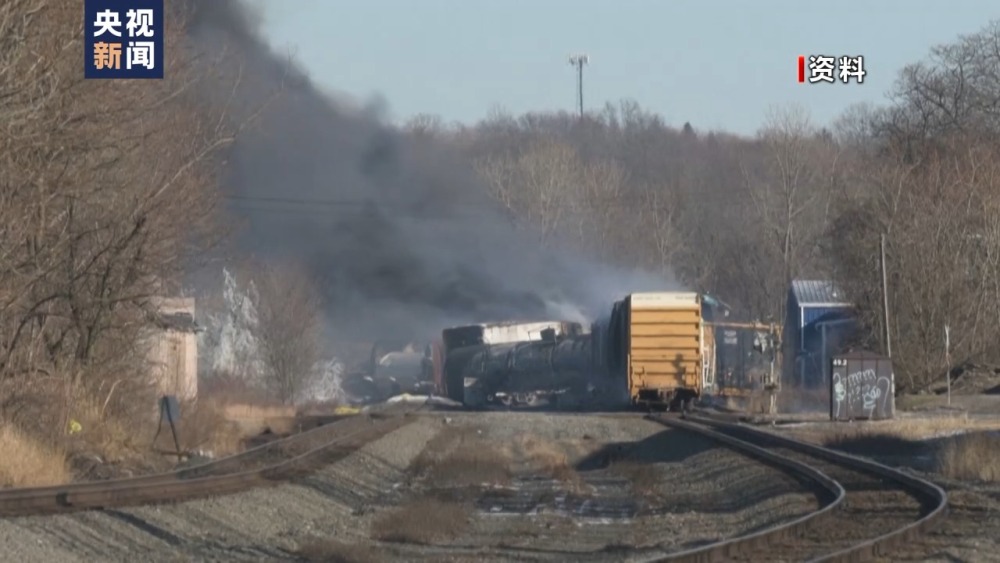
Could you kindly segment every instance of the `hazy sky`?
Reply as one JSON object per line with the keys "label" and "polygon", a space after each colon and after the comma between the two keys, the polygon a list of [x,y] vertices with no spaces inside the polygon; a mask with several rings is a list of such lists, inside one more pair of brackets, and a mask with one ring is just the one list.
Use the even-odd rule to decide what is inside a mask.
{"label": "hazy sky", "polygon": [[[576,76],[567,55],[583,51],[591,58],[584,72],[585,108],[600,109],[605,102],[631,98],[678,126],[689,120],[696,129],[723,129],[748,135],[756,131],[770,105],[794,102],[804,105],[817,123],[827,124],[852,102],[882,102],[903,65],[925,58],[930,47],[976,31],[1000,16],[998,0],[842,0],[838,2],[767,0],[256,0],[264,15],[264,32],[278,51],[291,53],[322,88],[340,91],[364,101],[377,94],[387,100],[390,118],[400,121],[418,113],[438,114],[448,121],[472,122],[486,116],[491,107],[499,106],[516,113],[539,110],[576,109]],[[796,83],[798,55],[863,55],[867,72],[864,84],[813,85]]]}

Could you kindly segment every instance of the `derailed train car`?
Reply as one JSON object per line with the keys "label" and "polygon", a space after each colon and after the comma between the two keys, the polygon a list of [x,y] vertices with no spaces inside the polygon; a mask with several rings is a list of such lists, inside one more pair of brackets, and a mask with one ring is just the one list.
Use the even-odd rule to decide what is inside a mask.
{"label": "derailed train car", "polygon": [[[651,408],[669,408],[678,406],[714,389],[714,338],[711,330],[705,328],[699,294],[685,292],[634,293],[615,303],[607,317],[593,324],[587,333],[579,323],[561,322],[483,324],[446,329],[433,351],[434,377],[439,392],[470,407],[484,406],[493,403],[509,405],[532,404],[539,399],[586,387],[589,392],[610,395],[624,391],[620,400]],[[611,403],[619,398],[607,396]]]}
{"label": "derailed train car", "polygon": [[490,403],[513,404],[533,404],[540,398],[557,392],[565,386],[578,380],[591,363],[589,342],[580,323],[561,321],[542,322],[513,322],[481,324],[444,329],[440,343],[436,343],[432,352],[433,369],[436,385],[440,393],[469,406],[483,406]]}
{"label": "derailed train car", "polygon": [[499,344],[484,347],[471,356],[463,371],[463,402],[468,406],[482,406],[494,401],[509,406],[523,405],[532,406],[543,400],[550,400],[569,389],[585,382],[591,365],[589,347],[590,339],[585,337],[572,337],[558,339],[550,331],[541,340]]}

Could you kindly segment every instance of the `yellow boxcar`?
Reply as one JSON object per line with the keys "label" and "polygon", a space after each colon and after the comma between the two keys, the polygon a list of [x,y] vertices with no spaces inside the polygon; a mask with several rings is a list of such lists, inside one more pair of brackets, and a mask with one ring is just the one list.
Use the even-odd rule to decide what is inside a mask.
{"label": "yellow boxcar", "polygon": [[692,292],[658,292],[654,293],[634,293],[615,304],[611,320],[613,369],[618,373],[625,372],[632,404],[652,408],[676,408],[697,397],[714,384],[714,340],[704,327],[700,295]]}

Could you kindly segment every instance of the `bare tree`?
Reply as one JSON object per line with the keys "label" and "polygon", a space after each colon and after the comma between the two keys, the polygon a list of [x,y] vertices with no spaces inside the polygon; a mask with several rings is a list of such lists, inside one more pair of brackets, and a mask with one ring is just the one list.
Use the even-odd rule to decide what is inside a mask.
{"label": "bare tree", "polygon": [[893,132],[918,138],[971,129],[996,133],[1000,130],[1000,42],[1000,20],[993,20],[979,32],[963,37],[955,43],[934,47],[927,61],[909,65],[902,71],[893,95],[896,102],[893,120],[884,124]]}
{"label": "bare tree", "polygon": [[307,272],[294,264],[273,261],[267,264],[254,261],[245,270],[252,286],[250,293],[256,315],[256,321],[251,329],[255,336],[266,385],[284,404],[295,401],[314,375],[314,370],[320,359],[322,330],[322,301]]}
{"label": "bare tree", "polygon": [[678,207],[674,205],[670,193],[663,189],[645,188],[642,192],[642,197],[633,216],[635,231],[633,242],[642,244],[643,258],[642,263],[652,271],[663,274],[673,274],[676,256],[681,253],[684,243],[677,219]]}
{"label": "bare tree", "polygon": [[440,135],[445,129],[445,125],[441,117],[437,115],[427,114],[418,114],[409,119],[404,126],[404,129],[413,135],[418,138],[430,138]]}
{"label": "bare tree", "polygon": [[863,118],[861,130],[869,137],[865,149],[854,155],[851,184],[839,194],[838,213],[829,239],[839,281],[850,290],[869,329],[869,344],[884,347],[881,293],[877,259],[879,235],[886,234],[894,362],[901,377],[899,390],[920,390],[940,376],[944,324],[952,328],[952,358],[959,362],[999,362],[994,343],[1000,336],[998,300],[996,214],[1000,200],[998,153],[996,100],[1000,99],[1000,39],[1000,22],[993,22],[979,32],[951,44],[934,48],[928,60],[907,67],[900,75],[892,106]]}
{"label": "bare tree", "polygon": [[580,177],[576,180],[579,188],[570,202],[575,225],[577,244],[600,257],[613,261],[622,249],[621,243],[623,226],[629,224],[630,211],[626,199],[626,191],[629,180],[628,172],[617,162],[607,158],[602,159],[592,158],[588,163],[579,158],[578,169]]}
{"label": "bare tree", "polygon": [[[99,395],[107,413],[141,402],[130,400],[129,386],[139,392],[149,387],[141,334],[153,319],[155,297],[178,293],[182,275],[200,252],[218,240],[217,219],[219,193],[214,176],[216,157],[245,126],[228,119],[227,100],[206,104],[195,92],[212,63],[196,60],[185,46],[187,35],[184,9],[167,10],[164,81],[84,81],[79,65],[84,51],[79,8],[53,0],[14,0],[0,4],[0,145],[0,319],[0,377],[22,389],[30,379],[56,381],[61,388]],[[239,61],[230,57],[225,67],[239,69]],[[232,92],[240,87],[237,70]]]}
{"label": "bare tree", "polygon": [[758,252],[772,256],[775,263],[769,268],[771,272],[761,272],[767,281],[761,289],[770,313],[779,318],[783,317],[785,296],[789,282],[798,275],[815,272],[819,267],[818,242],[825,232],[832,200],[830,184],[834,161],[827,143],[819,138],[803,109],[794,106],[780,110],[773,110],[759,136],[763,158],[755,159],[756,169],[744,165],[744,181],[750,203],[748,232],[760,245]]}
{"label": "bare tree", "polygon": [[486,158],[478,162],[477,169],[487,182],[496,198],[500,201],[520,220],[538,228],[541,244],[546,244],[561,230],[566,228],[566,218],[579,186],[579,161],[572,147],[552,140],[544,139],[533,144],[520,155],[507,155]]}
{"label": "bare tree", "polygon": [[893,312],[891,330],[895,360],[904,376],[901,388],[920,389],[936,377],[943,353],[943,325],[952,326],[952,353],[957,360],[999,361],[994,344],[1000,333],[997,285],[997,247],[994,211],[1000,206],[1000,167],[996,165],[1000,146],[964,135],[937,139],[940,149],[924,156],[919,164],[884,161],[879,175],[871,178],[872,191],[846,208],[836,226],[838,244],[834,245],[841,279],[858,301],[873,335],[881,335],[883,328],[876,256],[879,234],[887,233],[890,306]]}

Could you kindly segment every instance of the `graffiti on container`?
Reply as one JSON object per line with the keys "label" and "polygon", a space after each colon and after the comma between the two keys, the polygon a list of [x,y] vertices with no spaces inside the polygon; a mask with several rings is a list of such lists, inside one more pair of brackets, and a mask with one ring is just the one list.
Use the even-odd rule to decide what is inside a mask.
{"label": "graffiti on container", "polygon": [[866,418],[872,418],[877,409],[880,416],[886,416],[886,406],[891,390],[891,383],[888,377],[878,375],[875,369],[867,368],[847,375],[846,385],[841,379],[839,374],[834,374],[833,378],[834,390],[834,398],[836,406],[836,416],[840,415],[841,406],[845,400],[853,407],[860,407],[860,411]]}
{"label": "graffiti on container", "polygon": [[842,404],[846,397],[846,390],[839,373],[833,373],[833,384],[835,408],[835,418],[839,418]]}
{"label": "graffiti on container", "polygon": [[892,400],[893,386],[893,377],[890,359],[873,353],[863,352],[853,356],[838,356],[833,358],[829,382],[830,414],[833,420],[848,420],[857,418],[878,419],[892,418],[894,409]]}

